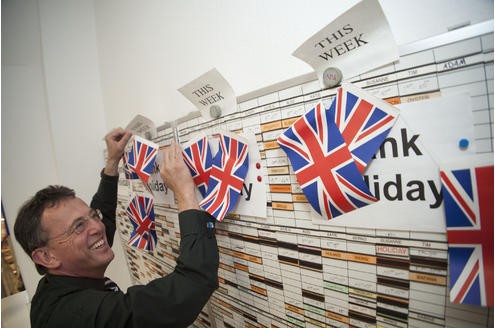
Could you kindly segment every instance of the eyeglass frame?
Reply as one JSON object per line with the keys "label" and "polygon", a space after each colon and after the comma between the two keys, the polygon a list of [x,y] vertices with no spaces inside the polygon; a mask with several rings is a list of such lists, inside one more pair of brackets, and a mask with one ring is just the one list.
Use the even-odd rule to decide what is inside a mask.
{"label": "eyeglass frame", "polygon": [[91,213],[85,216],[82,216],[76,219],[67,230],[56,236],[48,238],[46,241],[48,243],[50,240],[57,239],[65,235],[68,238],[75,234],[78,235],[82,234],[86,229],[90,219],[101,222],[103,219],[103,215],[100,209],[96,208],[91,208]]}

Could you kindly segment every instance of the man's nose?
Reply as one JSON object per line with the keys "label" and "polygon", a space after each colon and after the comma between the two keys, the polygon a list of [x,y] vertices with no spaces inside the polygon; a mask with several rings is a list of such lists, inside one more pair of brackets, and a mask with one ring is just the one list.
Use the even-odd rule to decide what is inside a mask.
{"label": "man's nose", "polygon": [[99,220],[90,219],[89,221],[88,219],[88,225],[87,227],[88,233],[100,233],[101,231],[105,231],[105,227],[103,223]]}

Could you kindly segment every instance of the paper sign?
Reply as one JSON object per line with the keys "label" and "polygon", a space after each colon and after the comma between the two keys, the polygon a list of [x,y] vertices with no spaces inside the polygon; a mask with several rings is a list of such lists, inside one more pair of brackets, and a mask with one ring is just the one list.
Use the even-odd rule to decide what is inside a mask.
{"label": "paper sign", "polygon": [[152,172],[149,179],[147,183],[148,188],[152,193],[156,204],[174,204],[174,195],[172,191],[168,189],[168,188],[163,181],[160,175],[160,166],[163,161],[163,150],[159,150],[157,154],[155,163],[154,164]]}
{"label": "paper sign", "polygon": [[377,153],[376,158],[372,159],[363,175],[365,181],[373,195],[377,198],[378,202],[340,216],[330,221],[324,220],[313,211],[313,223],[339,226],[380,229],[440,232],[445,232],[443,201],[441,194],[441,188],[438,170],[438,166],[423,145],[421,137],[409,128],[405,123],[403,117],[399,116],[393,128]]}
{"label": "paper sign", "polygon": [[378,202],[346,214],[327,222],[312,212],[313,223],[362,228],[417,231],[446,232],[443,201],[437,158],[465,158],[472,155],[472,151],[456,148],[460,136],[469,138],[473,137],[472,115],[467,96],[462,94],[436,98],[432,101],[422,101],[399,106],[401,113],[394,126],[364,173],[364,179],[374,196],[378,198]]}
{"label": "paper sign", "polygon": [[[263,218],[267,217],[267,182],[264,180],[267,175],[266,170],[261,159],[255,134],[251,132],[245,132],[238,135],[248,144],[248,150],[249,164],[247,174],[244,180],[243,186],[236,205],[230,213],[251,216]],[[219,144],[215,135],[209,135],[205,137],[208,141],[209,147],[213,156],[216,154],[219,148]],[[187,148],[191,144],[204,137],[204,133],[191,136],[191,141],[183,145],[183,148]],[[171,197],[171,200],[163,198],[160,202],[173,204],[173,193],[169,190],[165,197]],[[197,188],[196,197],[199,202],[203,201],[203,197]],[[221,134],[231,134],[230,132],[222,131],[215,131]],[[154,178],[152,174],[150,181]],[[158,158],[162,157],[159,153]]]}
{"label": "paper sign", "polygon": [[[230,85],[216,69],[212,69],[186,85],[178,89],[200,112],[203,117],[210,120],[235,112],[237,104],[234,92]],[[218,106],[221,112],[217,113],[211,110],[213,106]]]}
{"label": "paper sign", "polygon": [[335,67],[342,71],[343,79],[347,80],[357,75],[398,60],[398,49],[385,16],[377,0],[363,0],[314,35],[299,47],[292,55],[306,62],[316,71],[321,83],[323,74],[326,68]]}
{"label": "paper sign", "polygon": [[126,127],[125,130],[132,132],[133,134],[149,140],[156,137],[157,134],[155,125],[151,120],[143,116],[138,114],[133,119]]}
{"label": "paper sign", "polygon": [[422,101],[400,104],[397,105],[401,112],[405,121],[415,132],[420,134],[423,140],[425,146],[437,163],[446,159],[450,159],[476,153],[476,148],[474,132],[471,99],[468,94],[453,94]]}
{"label": "paper sign", "polygon": [[232,213],[249,216],[264,218],[267,216],[267,183],[265,182],[263,177],[267,176],[261,159],[256,140],[256,136],[252,133],[244,132],[246,133],[239,134],[248,141],[249,157],[249,166],[247,175],[245,179],[242,191],[238,202]]}

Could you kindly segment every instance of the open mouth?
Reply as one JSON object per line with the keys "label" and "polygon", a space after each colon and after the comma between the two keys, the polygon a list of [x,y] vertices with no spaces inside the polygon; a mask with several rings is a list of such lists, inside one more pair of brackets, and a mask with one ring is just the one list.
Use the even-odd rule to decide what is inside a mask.
{"label": "open mouth", "polygon": [[92,245],[90,249],[93,250],[99,249],[99,248],[103,247],[105,243],[103,239],[100,240],[94,244]]}

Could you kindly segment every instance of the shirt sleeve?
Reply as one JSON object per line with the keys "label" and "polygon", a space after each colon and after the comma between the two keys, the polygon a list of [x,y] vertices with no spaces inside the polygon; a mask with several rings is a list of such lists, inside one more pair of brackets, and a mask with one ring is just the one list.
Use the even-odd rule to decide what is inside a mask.
{"label": "shirt sleeve", "polygon": [[198,210],[187,210],[179,214],[179,222],[181,234],[180,252],[175,270],[166,276],[156,279],[145,285],[131,286],[125,295],[120,292],[110,293],[103,299],[99,307],[98,320],[103,326],[116,318],[126,322],[125,327],[186,327],[193,323],[218,285],[218,270],[219,260],[218,249],[214,229],[215,219],[206,212]]}
{"label": "shirt sleeve", "polygon": [[119,176],[111,176],[104,174],[102,169],[100,176],[100,182],[97,190],[91,201],[90,207],[93,208],[98,209],[102,212],[103,218],[103,222],[106,228],[106,235],[109,245],[112,246],[116,229],[116,212],[117,202],[118,182]]}

